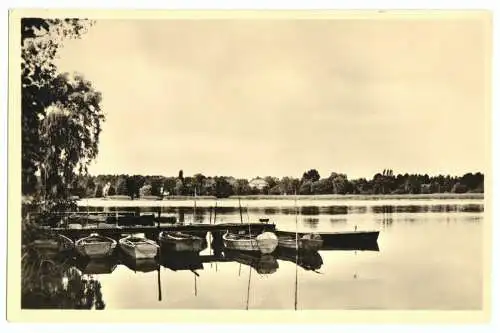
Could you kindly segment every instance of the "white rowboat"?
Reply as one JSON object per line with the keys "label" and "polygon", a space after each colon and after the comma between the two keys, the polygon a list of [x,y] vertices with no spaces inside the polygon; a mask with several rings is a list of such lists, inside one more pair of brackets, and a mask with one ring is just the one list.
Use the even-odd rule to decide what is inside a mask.
{"label": "white rowboat", "polygon": [[246,234],[242,235],[226,232],[223,236],[224,247],[231,250],[248,251],[258,251],[264,254],[268,254],[273,252],[278,245],[278,237],[274,233],[270,232],[264,232],[260,234],[255,237],[251,235]]}
{"label": "white rowboat", "polygon": [[148,239],[144,237],[130,235],[120,239],[119,242],[120,247],[124,253],[132,258],[139,259],[150,259],[156,257],[159,247],[153,240]]}

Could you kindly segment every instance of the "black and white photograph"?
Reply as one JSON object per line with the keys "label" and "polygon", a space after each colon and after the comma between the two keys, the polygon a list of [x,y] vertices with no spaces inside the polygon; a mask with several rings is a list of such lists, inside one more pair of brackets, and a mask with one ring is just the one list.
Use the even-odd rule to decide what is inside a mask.
{"label": "black and white photograph", "polygon": [[9,53],[19,97],[8,108],[20,145],[8,147],[18,151],[19,169],[9,169],[9,183],[19,182],[19,220],[9,219],[9,246],[11,265],[20,268],[9,295],[19,298],[19,321],[23,311],[57,309],[105,312],[112,310],[318,310],[469,311],[482,314],[490,308],[490,217],[485,209],[490,191],[491,44],[492,22],[488,11],[381,11],[344,13],[305,11],[284,14],[268,11],[187,12],[159,11],[147,14],[131,11],[45,11],[10,11],[10,42],[18,49]]}

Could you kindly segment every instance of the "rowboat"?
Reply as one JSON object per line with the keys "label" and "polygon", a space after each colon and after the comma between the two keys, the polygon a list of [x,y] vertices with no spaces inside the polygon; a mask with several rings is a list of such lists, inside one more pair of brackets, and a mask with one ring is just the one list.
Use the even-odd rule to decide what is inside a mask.
{"label": "rowboat", "polygon": [[164,249],[168,251],[183,252],[199,252],[205,249],[207,245],[206,239],[198,236],[180,232],[168,232],[162,231],[159,235],[158,239],[161,245]]}
{"label": "rowboat", "polygon": [[306,234],[299,237],[297,234],[297,237],[288,235],[284,235],[278,236],[278,246],[282,248],[295,249],[302,251],[317,251],[321,248],[323,244],[323,240],[320,235],[313,233],[309,233],[311,234]]}
{"label": "rowboat", "polygon": [[256,236],[249,234],[244,233],[240,234],[230,233],[228,230],[223,236],[223,241],[224,247],[230,250],[249,251],[258,251],[264,254],[269,254],[273,252],[278,245],[278,237],[274,233],[270,232],[264,232]]}
{"label": "rowboat", "polygon": [[133,258],[140,259],[153,258],[157,255],[159,247],[155,242],[151,240],[144,237],[129,235],[119,240],[120,247],[125,254]]}
{"label": "rowboat", "polygon": [[78,253],[83,256],[91,258],[101,258],[106,257],[112,255],[117,244],[115,240],[108,237],[101,236],[96,233],[90,234],[90,236],[77,240],[75,244],[75,248]]}
{"label": "rowboat", "polygon": [[[341,231],[339,232],[331,232],[321,233],[320,235],[323,240],[323,248],[328,247],[346,247],[363,246],[372,245],[376,244],[379,236],[379,231]],[[291,231],[276,231],[277,237],[284,237],[286,236],[294,238],[296,233]],[[299,232],[297,236],[300,238],[308,233]]]}
{"label": "rowboat", "polygon": [[53,236],[49,236],[43,239],[39,239],[35,240],[31,243],[31,247],[37,251],[41,256],[51,257],[60,253],[67,252],[73,250],[74,244],[72,240],[62,235],[57,235]]}

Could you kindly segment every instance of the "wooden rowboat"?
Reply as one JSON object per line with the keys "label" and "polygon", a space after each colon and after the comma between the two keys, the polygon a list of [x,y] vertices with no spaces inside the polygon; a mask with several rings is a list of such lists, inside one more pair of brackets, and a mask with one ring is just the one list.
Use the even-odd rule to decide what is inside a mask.
{"label": "wooden rowboat", "polygon": [[158,252],[159,246],[153,241],[144,237],[130,235],[120,239],[119,242],[120,247],[125,254],[133,258],[138,259],[154,258]]}
{"label": "wooden rowboat", "polygon": [[[339,232],[332,232],[320,233],[320,235],[323,240],[323,247],[344,247],[365,246],[369,245],[376,244],[379,236],[379,231],[343,231]],[[276,231],[277,237],[283,237],[287,236],[290,237],[295,238],[295,232],[289,231]],[[300,238],[308,233],[298,232],[299,239]]]}
{"label": "wooden rowboat", "polygon": [[307,234],[300,236],[297,235],[297,237],[288,235],[282,235],[278,237],[278,246],[282,248],[295,249],[301,251],[317,251],[321,248],[323,244],[323,240],[320,235],[312,233],[313,234]]}
{"label": "wooden rowboat", "polygon": [[258,251],[264,254],[269,254],[273,252],[278,245],[278,237],[274,233],[270,232],[264,232],[256,236],[249,234],[237,234],[228,232],[223,235],[223,241],[224,247],[230,250],[249,251]]}
{"label": "wooden rowboat", "polygon": [[61,253],[68,252],[74,249],[74,242],[70,239],[62,235],[57,235],[53,236],[50,236],[43,239],[38,239],[32,242],[30,246],[38,252],[41,256],[50,257],[57,255]]}
{"label": "wooden rowboat", "polygon": [[76,251],[81,255],[85,257],[94,258],[101,258],[106,257],[112,255],[116,247],[117,243],[115,240],[108,237],[100,236],[97,232],[87,237],[82,238],[76,241],[75,246]]}
{"label": "wooden rowboat", "polygon": [[162,231],[159,235],[158,239],[160,243],[164,250],[170,251],[181,252],[199,252],[205,249],[207,245],[206,239],[198,236],[180,232],[168,232]]}

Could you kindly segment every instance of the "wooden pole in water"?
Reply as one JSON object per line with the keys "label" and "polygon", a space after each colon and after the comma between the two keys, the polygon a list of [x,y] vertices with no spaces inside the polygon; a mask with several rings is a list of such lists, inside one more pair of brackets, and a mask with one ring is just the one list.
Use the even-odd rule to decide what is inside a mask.
{"label": "wooden pole in water", "polygon": [[197,276],[198,275],[194,274],[194,279],[195,285],[194,283],[195,289],[195,296],[197,296]]}
{"label": "wooden pole in water", "polygon": [[157,272],[158,272],[157,276],[158,284],[158,301],[161,301],[162,299],[161,283],[160,270],[161,266],[159,264],[158,268]]}
{"label": "wooden pole in water", "polygon": [[243,224],[242,209],[241,204],[241,200],[242,199],[238,198],[239,204],[239,208],[240,218],[241,224]]}
{"label": "wooden pole in water", "polygon": [[295,191],[295,224],[296,230],[295,234],[296,244],[296,253],[295,280],[295,296],[294,309],[297,310],[298,289],[298,258],[299,254],[298,239],[298,216],[297,199],[297,195]]}
{"label": "wooden pole in water", "polygon": [[213,224],[217,223],[216,222],[217,208],[217,201],[215,202],[214,215]]}
{"label": "wooden pole in water", "polygon": [[246,209],[247,216],[247,220],[249,233],[249,237],[251,237],[251,229],[249,217],[248,208],[248,203]]}
{"label": "wooden pole in water", "polygon": [[195,223],[196,219],[196,207],[197,209],[196,200],[196,188],[195,186],[194,193],[194,204],[193,219],[193,223]]}
{"label": "wooden pole in water", "polygon": [[249,270],[249,275],[247,291],[246,309],[247,311],[249,308],[249,301],[250,289],[251,275],[252,271],[252,267],[250,266],[249,265],[250,272]]}

